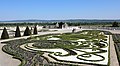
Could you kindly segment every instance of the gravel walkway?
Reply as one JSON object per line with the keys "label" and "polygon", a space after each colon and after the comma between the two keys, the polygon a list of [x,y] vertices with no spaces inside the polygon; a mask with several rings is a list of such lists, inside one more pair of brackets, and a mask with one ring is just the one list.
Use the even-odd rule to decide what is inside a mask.
{"label": "gravel walkway", "polygon": [[114,41],[113,43],[112,34],[110,37],[110,66],[119,66],[119,61],[118,63],[117,55],[115,50]]}
{"label": "gravel walkway", "polygon": [[4,44],[0,44],[0,66],[17,66],[22,62],[16,59],[13,59],[12,56],[7,54],[2,51],[2,46],[3,48]]}

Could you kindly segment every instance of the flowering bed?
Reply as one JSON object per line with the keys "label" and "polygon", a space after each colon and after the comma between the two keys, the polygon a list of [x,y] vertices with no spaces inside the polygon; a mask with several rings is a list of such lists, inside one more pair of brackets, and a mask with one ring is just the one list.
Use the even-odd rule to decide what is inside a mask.
{"label": "flowering bed", "polygon": [[[36,53],[36,52],[41,51],[39,52],[43,52],[45,53],[41,56],[43,56],[49,60],[49,62],[60,63],[68,63],[66,64],[72,63],[73,65],[76,64],[82,64],[80,63],[84,64],[101,65],[105,65],[107,66],[109,61],[109,55],[108,57],[109,49],[109,35],[105,35],[102,31],[92,30],[86,30],[81,32],[75,33],[58,34],[50,35],[45,35],[31,38],[27,39],[29,41],[26,41],[26,42],[19,45],[19,48],[23,49],[23,50]],[[52,58],[53,60],[50,59]]]}

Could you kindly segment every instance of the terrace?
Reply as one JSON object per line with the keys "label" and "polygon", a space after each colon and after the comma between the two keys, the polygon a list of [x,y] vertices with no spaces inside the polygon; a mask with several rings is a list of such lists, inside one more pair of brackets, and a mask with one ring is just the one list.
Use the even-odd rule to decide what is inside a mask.
{"label": "terrace", "polygon": [[[24,59],[24,61],[23,65],[36,64],[43,64],[42,59],[43,61],[42,57],[47,58],[49,64],[51,63],[56,64],[54,63],[61,64],[59,63],[68,64],[77,65],[81,64],[94,65],[109,65],[109,35],[105,35],[102,31],[94,30],[85,30],[80,32],[74,33],[56,34],[45,35],[36,37],[32,37],[25,40],[18,40],[7,42],[7,46],[6,44],[3,48],[4,51],[13,55],[17,58],[22,59],[22,63]],[[37,62],[37,60],[33,62],[33,61],[29,59],[32,59],[37,56],[40,56],[41,61]],[[54,60],[49,60],[52,58]],[[17,51],[17,56],[14,54],[16,54]]]}

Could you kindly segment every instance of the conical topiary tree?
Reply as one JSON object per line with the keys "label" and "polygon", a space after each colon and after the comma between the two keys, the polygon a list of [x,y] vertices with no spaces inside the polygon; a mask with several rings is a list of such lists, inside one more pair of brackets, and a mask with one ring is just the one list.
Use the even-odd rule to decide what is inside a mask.
{"label": "conical topiary tree", "polygon": [[33,34],[38,34],[37,31],[37,27],[35,25],[34,29]]}
{"label": "conical topiary tree", "polygon": [[15,37],[21,37],[19,26],[17,26],[16,29],[15,33]]}
{"label": "conical topiary tree", "polygon": [[1,37],[1,39],[8,39],[9,37],[8,33],[6,28],[4,27]]}
{"label": "conical topiary tree", "polygon": [[62,22],[59,23],[59,28],[61,28],[61,30],[64,23]]}
{"label": "conical topiary tree", "polygon": [[31,32],[28,26],[27,26],[24,33],[24,36],[28,36],[31,35]]}

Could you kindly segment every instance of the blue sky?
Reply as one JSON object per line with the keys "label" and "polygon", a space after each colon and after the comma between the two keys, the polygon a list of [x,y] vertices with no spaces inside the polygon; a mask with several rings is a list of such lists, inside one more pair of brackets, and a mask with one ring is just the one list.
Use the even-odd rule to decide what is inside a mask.
{"label": "blue sky", "polygon": [[0,0],[0,20],[15,20],[32,19],[38,19],[43,20],[41,19],[45,20],[44,19],[50,20],[55,19],[59,20],[60,19],[120,19],[120,0]]}

